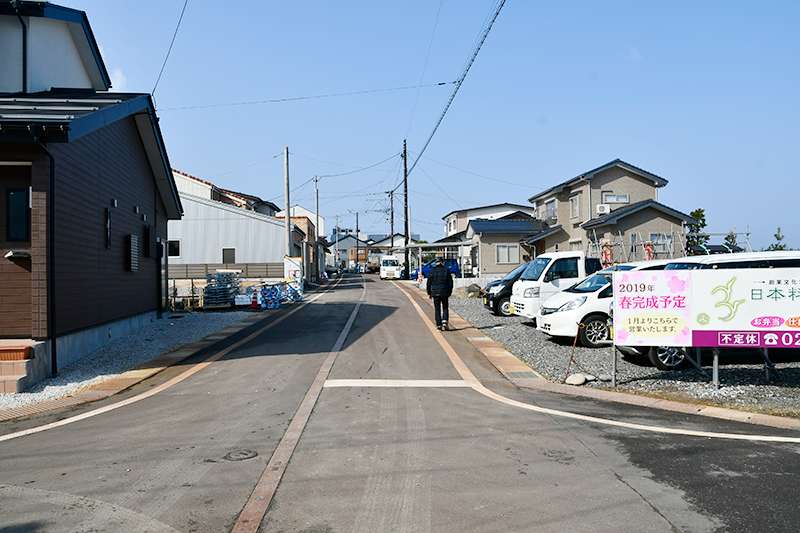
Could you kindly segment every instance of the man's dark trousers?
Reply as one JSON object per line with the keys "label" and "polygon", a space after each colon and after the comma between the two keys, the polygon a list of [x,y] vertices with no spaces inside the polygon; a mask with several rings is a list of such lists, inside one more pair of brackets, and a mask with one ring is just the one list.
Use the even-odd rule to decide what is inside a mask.
{"label": "man's dark trousers", "polygon": [[443,321],[445,322],[449,322],[449,296],[432,296],[433,300],[435,312],[435,320],[437,327],[441,326]]}

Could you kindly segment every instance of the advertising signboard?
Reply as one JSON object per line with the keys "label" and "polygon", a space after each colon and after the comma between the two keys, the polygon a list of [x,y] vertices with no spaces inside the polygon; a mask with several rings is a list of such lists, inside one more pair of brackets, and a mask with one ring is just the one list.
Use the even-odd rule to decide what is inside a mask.
{"label": "advertising signboard", "polygon": [[615,343],[628,346],[765,347],[800,347],[800,268],[781,269],[726,269],[617,272],[613,273],[614,287],[614,313]]}

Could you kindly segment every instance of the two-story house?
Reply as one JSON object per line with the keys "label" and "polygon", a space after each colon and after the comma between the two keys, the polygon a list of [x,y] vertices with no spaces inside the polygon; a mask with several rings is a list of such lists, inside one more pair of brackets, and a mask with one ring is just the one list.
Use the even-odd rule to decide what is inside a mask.
{"label": "two-story house", "polygon": [[150,94],[108,92],[111,82],[85,13],[48,2],[0,2],[0,257],[0,392],[19,392],[126,333],[154,320],[166,310],[168,264],[164,249],[169,221],[180,220],[183,210],[172,175],[155,108]]}
{"label": "two-story house", "polygon": [[536,211],[536,218],[548,224],[547,228],[523,240],[533,255],[551,251],[581,250],[606,262],[630,261],[654,257],[679,257],[685,255],[685,226],[696,222],[692,217],[658,202],[658,190],[667,185],[668,180],[618,159],[575,177],[529,198]]}

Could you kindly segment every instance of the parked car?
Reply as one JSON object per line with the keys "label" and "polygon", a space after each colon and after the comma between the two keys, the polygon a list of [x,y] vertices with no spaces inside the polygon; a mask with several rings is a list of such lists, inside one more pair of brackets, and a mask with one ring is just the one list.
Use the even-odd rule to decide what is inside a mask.
{"label": "parked car", "polygon": [[510,300],[514,282],[517,281],[530,262],[519,266],[507,274],[502,279],[488,283],[485,289],[483,301],[485,307],[497,315],[507,316],[511,316],[510,305]]}
{"label": "parked car", "polygon": [[598,271],[603,267],[597,258],[586,258],[582,251],[571,251],[569,252],[550,252],[541,254],[531,261],[520,277],[513,285],[511,300],[511,312],[528,318],[535,322],[541,303],[547,300],[550,296],[571,286],[588,275]]}
{"label": "parked car", "polygon": [[574,338],[576,334],[582,345],[588,347],[600,347],[610,340],[610,323],[609,310],[613,297],[612,272],[617,271],[654,270],[663,270],[671,259],[632,262],[618,265],[601,270],[589,276],[580,282],[550,297],[540,308],[536,318],[537,329],[550,336]]}
{"label": "parked car", "polygon": [[[454,278],[461,277],[460,269],[457,260],[453,258],[444,258],[444,264],[451,272],[451,276]],[[422,266],[422,275],[425,279],[431,270],[435,267],[435,258]],[[418,279],[418,269],[414,268],[411,272],[411,279]]]}

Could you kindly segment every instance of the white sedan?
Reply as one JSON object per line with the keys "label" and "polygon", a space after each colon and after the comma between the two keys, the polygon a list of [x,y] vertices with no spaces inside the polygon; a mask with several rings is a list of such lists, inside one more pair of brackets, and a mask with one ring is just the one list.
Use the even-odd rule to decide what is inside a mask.
{"label": "white sedan", "polygon": [[540,308],[536,317],[537,329],[550,336],[575,338],[576,334],[582,345],[589,347],[599,347],[611,340],[610,329],[609,308],[613,298],[612,272],[617,271],[648,270],[662,270],[671,260],[651,260],[628,263],[606,268],[593,274],[582,281],[549,298]]}

